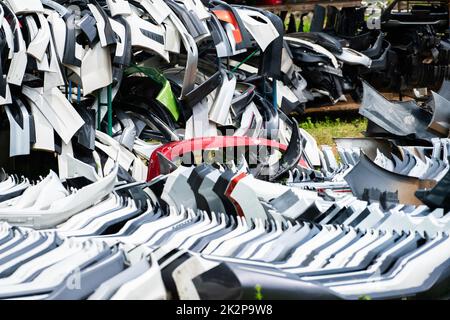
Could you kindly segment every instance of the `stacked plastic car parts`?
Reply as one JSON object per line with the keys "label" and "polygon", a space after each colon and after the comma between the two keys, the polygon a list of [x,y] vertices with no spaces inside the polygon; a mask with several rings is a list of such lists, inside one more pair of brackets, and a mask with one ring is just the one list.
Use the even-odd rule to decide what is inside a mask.
{"label": "stacked plastic car parts", "polygon": [[[0,297],[6,299],[194,299],[253,298],[249,290],[259,284],[267,298],[316,299],[356,299],[364,295],[379,298],[423,297],[442,298],[448,295],[446,272],[449,260],[448,219],[441,209],[431,210],[424,206],[413,207],[390,203],[385,209],[377,202],[369,203],[348,195],[328,201],[328,206],[322,210],[310,205],[305,212],[305,204],[298,198],[299,192],[276,184],[270,187],[272,194],[276,188],[282,194],[270,202],[271,211],[283,213],[291,218],[285,221],[274,215],[268,218],[235,215],[172,207],[165,209],[154,205],[142,188],[133,184],[114,187],[117,194],[104,197],[98,193],[98,201],[89,208],[57,222],[49,229],[37,231],[4,223],[0,224],[0,245],[2,249],[0,271]],[[170,188],[176,187],[169,179],[186,179],[186,170],[192,171],[187,180],[195,180],[193,174],[209,168],[211,173],[218,169],[204,166],[178,170],[169,176],[164,184]],[[216,199],[204,193],[203,204],[227,206],[223,198]],[[17,205],[26,205],[26,198],[32,199],[31,194],[36,194],[31,187],[15,201]],[[243,182],[231,192],[247,196],[250,184]],[[30,225],[41,222],[22,215],[21,219]],[[177,195],[187,191],[189,184],[180,183]],[[174,198],[170,190],[163,190],[162,199]],[[199,196],[202,192],[199,188],[194,200],[200,205]],[[11,218],[19,219],[20,213],[11,213]],[[75,288],[71,285],[75,279],[80,285]],[[189,282],[192,290],[182,290]],[[35,202],[42,202],[42,197],[38,194]],[[226,284],[227,289],[216,289]]]}
{"label": "stacked plastic car parts", "polygon": [[[360,95],[360,85],[358,78],[363,77],[379,90],[386,90],[407,91],[415,88],[430,87],[435,89],[441,81],[449,76],[448,64],[449,60],[449,44],[448,37],[445,33],[449,20],[447,3],[438,0],[425,3],[411,2],[396,0],[388,3],[380,2],[369,2],[362,6],[338,9],[337,7],[316,5],[310,27],[310,31],[320,35],[321,40],[318,44],[326,48],[332,52],[336,52],[336,43],[344,43],[346,47],[357,51],[371,59],[371,68],[356,68],[348,65],[343,67],[342,75],[334,78],[337,84],[333,86],[330,82],[331,75],[327,75],[328,71],[320,70],[320,78],[323,83],[314,83],[314,88],[333,93],[340,86],[354,89],[349,92],[356,101]],[[289,21],[288,33],[303,32],[303,15],[299,24]],[[299,64],[308,66],[314,62],[311,56],[306,56],[299,51],[296,58]],[[317,52],[317,62],[326,58]],[[324,38],[332,39],[323,43]],[[332,65],[325,63],[327,67]]]}
{"label": "stacked plastic car parts", "polygon": [[[0,297],[11,299],[193,299],[253,298],[249,290],[258,284],[263,286],[265,297],[307,299],[356,299],[366,294],[374,298],[441,298],[449,294],[446,290],[448,262],[448,239],[449,221],[443,206],[442,190],[448,188],[448,172],[433,189],[416,194],[430,206],[403,205],[386,193],[374,198],[376,191],[369,190],[369,199],[361,200],[352,195],[329,192],[320,196],[314,192],[259,180],[252,176],[244,160],[238,167],[210,165],[172,167],[169,174],[159,176],[147,184],[116,183],[117,165],[107,177],[99,179],[89,166],[76,161],[69,168],[78,173],[76,178],[67,179],[65,183],[73,189],[70,195],[54,173],[34,184],[2,174],[1,190],[6,197],[0,204],[1,217],[12,224],[45,230],[38,231],[4,224],[0,225],[1,264],[0,269]],[[74,276],[80,285],[75,291],[70,285]],[[212,289],[224,283],[233,290]],[[191,291],[180,290],[188,283],[194,284]],[[197,266],[196,273],[192,273],[192,265]]]}
{"label": "stacked plastic car parts", "polygon": [[307,82],[309,92],[313,98],[309,100],[314,101],[323,97],[328,97],[331,102],[346,101],[345,94],[351,94],[357,97],[356,93],[360,85],[355,75],[358,74],[360,69],[370,69],[372,64],[372,59],[364,54],[351,49],[345,40],[333,37],[323,32],[316,32],[304,33],[302,32],[289,34],[284,37],[287,42],[292,53],[294,63],[298,65],[304,71],[304,75]]}
{"label": "stacked plastic car parts", "polygon": [[[67,152],[86,163],[96,163],[96,129],[107,133],[122,145],[123,153],[131,152],[145,161],[151,154],[143,154],[142,141],[155,140],[156,145],[185,139],[225,135],[264,138],[287,145],[295,123],[285,114],[301,112],[305,103],[319,97],[329,97],[333,103],[346,98],[345,93],[355,90],[355,84],[349,84],[343,70],[351,67],[367,69],[372,65],[372,59],[322,32],[292,34],[283,38],[284,29],[280,19],[269,12],[244,6],[231,6],[220,1],[201,3],[194,1],[175,2],[171,1],[51,1],[30,0],[24,3],[12,0],[1,4],[5,17],[1,27],[5,34],[4,68],[3,97],[9,134],[5,131],[0,135],[2,143],[9,146],[11,160],[5,157],[1,162],[3,166],[31,176],[47,173],[41,168],[34,170],[22,159],[41,158],[64,176],[64,159],[56,163],[51,159],[55,151],[62,159]],[[138,180],[142,177],[143,166],[135,162],[122,168]],[[134,147],[136,140],[140,145],[138,152]]]}
{"label": "stacked plastic car parts", "polygon": [[[294,110],[303,100],[304,81],[299,69],[292,65],[283,41],[283,29],[278,18],[269,12],[243,6],[233,7],[217,0],[205,4],[195,1],[67,1],[37,0],[19,1],[11,0],[1,3],[2,17],[1,27],[5,48],[2,54],[4,78],[1,93],[5,125],[1,135],[2,144],[9,147],[10,159],[3,157],[2,166],[35,177],[46,172],[41,168],[31,169],[24,159],[43,159],[64,178],[66,172],[65,157],[69,155],[92,165],[105,158],[116,160],[112,149],[120,149],[120,171],[126,172],[136,180],[144,180],[142,173],[153,148],[147,141],[154,141],[153,145],[186,139],[223,135],[265,138],[288,145],[294,123],[280,109],[286,95]],[[243,61],[252,57],[260,65],[252,68]],[[105,132],[118,143],[98,134],[96,130]],[[58,154],[58,164],[51,159],[54,153]],[[142,165],[132,159],[144,159]]]}
{"label": "stacked plastic car parts", "polygon": [[[0,220],[8,222],[0,225],[0,297],[28,299],[166,299],[253,298],[255,285],[262,286],[266,298],[356,298],[365,294],[375,298],[440,297],[448,295],[446,283],[449,255],[447,202],[448,176],[448,141],[434,138],[448,134],[448,122],[439,96],[426,103],[433,112],[416,105],[409,127],[399,125],[390,131],[389,121],[373,120],[391,140],[371,138],[337,147],[342,161],[337,161],[330,146],[319,149],[315,140],[286,115],[317,96],[332,97],[333,103],[354,89],[342,70],[354,67],[367,69],[381,52],[363,55],[320,33],[298,34],[283,38],[283,23],[271,13],[243,6],[232,6],[220,1],[94,1],[9,0],[0,3],[4,13],[1,26],[6,50],[2,51],[4,109],[9,126],[1,135],[13,160],[4,161],[10,172],[26,171],[18,165],[26,161],[28,168],[44,164],[42,152],[57,162],[54,172],[39,180],[35,169],[26,179],[0,173]],[[385,114],[374,112],[376,96],[366,85],[363,109],[369,118]],[[390,103],[391,122],[404,116],[406,105]],[[302,78],[320,66],[324,77],[317,77],[322,87]],[[411,136],[408,130],[426,120],[421,136]],[[77,291],[68,286],[75,275],[82,285]],[[420,117],[422,111],[432,117]]]}

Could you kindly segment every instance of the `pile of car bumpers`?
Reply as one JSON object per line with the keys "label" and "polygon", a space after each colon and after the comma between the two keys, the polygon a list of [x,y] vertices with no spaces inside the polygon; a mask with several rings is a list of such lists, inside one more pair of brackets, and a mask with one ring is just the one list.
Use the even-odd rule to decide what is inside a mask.
{"label": "pile of car bumpers", "polygon": [[[325,96],[335,103],[356,87],[345,84],[348,66],[369,69],[384,50],[383,37],[377,39],[371,52],[361,53],[320,32],[284,35],[284,26],[278,17],[264,10],[217,1],[95,1],[8,0],[1,2],[2,76],[0,95],[4,125],[0,135],[2,145],[0,187],[0,299],[252,299],[256,297],[287,299],[356,299],[367,294],[372,298],[447,297],[450,245],[448,216],[449,153],[448,81],[424,103],[388,101],[371,86],[358,80],[362,89],[361,114],[370,120],[364,139],[336,139],[338,160],[331,146],[320,146],[290,115],[301,110],[306,102]],[[81,286],[76,290],[67,286],[75,275]],[[313,76],[316,68],[329,76]]]}
{"label": "pile of car bumpers", "polygon": [[[338,8],[331,5],[327,6],[316,5],[308,33],[303,32],[305,28],[305,13],[296,22],[296,15],[291,13],[287,30],[288,43],[292,50],[294,62],[304,70],[309,70],[303,75],[307,81],[307,92],[315,97],[305,104],[316,106],[320,101],[327,104],[345,99],[345,95],[351,95],[353,99],[358,101],[361,97],[362,89],[360,78],[367,80],[378,90],[401,92],[409,92],[416,88],[431,88],[436,90],[443,79],[449,77],[449,39],[447,29],[449,22],[448,4],[444,1],[434,0],[424,3],[419,3],[400,0],[388,2],[367,2],[365,6]],[[282,14],[283,19],[287,16]]]}

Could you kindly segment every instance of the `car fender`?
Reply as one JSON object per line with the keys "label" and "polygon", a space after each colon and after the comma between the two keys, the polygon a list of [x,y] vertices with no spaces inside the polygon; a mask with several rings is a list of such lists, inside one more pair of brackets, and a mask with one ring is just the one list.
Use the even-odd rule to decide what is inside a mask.
{"label": "car fender", "polygon": [[64,18],[69,16],[70,15],[70,11],[67,8],[60,4],[52,0],[41,0],[41,3],[45,6],[49,7],[50,8],[58,13],[59,16]]}
{"label": "car fender", "polygon": [[7,105],[12,104],[12,97],[9,85],[7,84],[6,83],[5,92],[5,97],[0,96],[0,105]]}
{"label": "car fender", "polygon": [[[29,116],[28,112],[23,104],[17,104],[16,106],[12,106],[8,105],[4,107],[10,124],[10,147],[9,156],[13,157],[21,155],[26,155],[30,154],[30,127]],[[22,119],[21,123],[17,122],[11,110],[12,107],[17,107],[18,116]]]}
{"label": "car fender", "polygon": [[166,19],[165,21],[164,19],[164,25],[166,33],[166,40],[165,49],[170,52],[179,54],[180,53],[181,45],[181,38],[179,33],[177,29],[173,23],[170,19]]}
{"label": "car fender", "polygon": [[204,21],[200,20],[195,10],[190,10],[182,3],[178,3],[174,1],[170,0],[166,2],[173,12],[178,18],[182,23],[190,35],[194,38],[196,42],[200,42],[202,40],[210,36],[209,30],[207,29]]}
{"label": "car fender", "polygon": [[211,14],[206,8],[202,1],[186,0],[182,2],[188,10],[192,10],[196,13],[200,20],[206,20],[210,18]]}
{"label": "car fender", "polygon": [[13,10],[15,14],[37,13],[41,13],[45,10],[44,9],[40,0],[5,0],[9,5],[12,10]]}
{"label": "car fender", "polygon": [[197,71],[198,63],[198,49],[194,39],[188,32],[177,16],[173,13],[171,13],[170,18],[173,23],[179,32],[184,46],[187,53],[187,60],[184,73],[182,89],[180,98],[183,98],[195,88],[195,83]]}
{"label": "car fender", "polygon": [[239,128],[235,131],[234,136],[247,136],[251,137],[256,138],[260,135],[263,125],[263,118],[260,113],[254,102],[250,102],[250,103],[245,109],[241,116]]}
{"label": "car fender", "polygon": [[302,137],[306,140],[305,148],[304,149],[304,153],[308,161],[311,165],[312,167],[319,166],[321,165],[320,156],[320,149],[318,148],[316,140],[305,130],[300,128],[300,133]]}
{"label": "car fender", "polygon": [[28,62],[28,57],[26,51],[26,45],[20,26],[18,19],[8,6],[2,4],[5,14],[5,19],[8,15],[11,19],[10,20],[13,25],[10,25],[13,33],[14,37],[15,44],[13,57],[11,61],[10,66],[7,77],[7,82],[15,85],[20,86],[22,82],[26,69]]}
{"label": "car fender", "polygon": [[60,61],[63,61],[65,47],[66,39],[66,24],[63,18],[61,18],[59,14],[53,11],[51,11],[47,18],[50,24],[54,40],[54,46],[57,53]]}
{"label": "car fender", "polygon": [[23,86],[22,91],[27,98],[34,101],[36,105],[45,116],[55,130],[65,143],[68,143],[74,135],[84,123],[82,119],[73,107],[58,88],[53,88],[45,93],[42,88],[32,88],[27,86]]}
{"label": "car fender", "polygon": [[76,48],[80,46],[76,43],[75,14],[70,14],[65,20],[66,33],[65,36],[65,43],[63,53],[64,53],[62,61],[64,64],[72,66],[81,67],[81,59],[76,55],[78,50],[80,50]]}
{"label": "car fender", "polygon": [[278,32],[270,20],[264,15],[255,10],[251,10],[241,9],[237,8],[236,10],[240,16],[246,28],[258,44],[262,51],[264,52],[269,45],[277,38],[280,36]]}
{"label": "car fender", "polygon": [[164,26],[157,26],[140,18],[134,12],[132,15],[124,17],[130,25],[131,33],[132,46],[141,48],[148,51],[157,53],[164,59],[169,63],[169,52],[165,50],[165,44],[166,40]]}
{"label": "car fender", "polygon": [[332,53],[321,46],[313,43],[306,40],[285,36],[284,39],[289,42],[296,43],[307,46],[308,47],[312,50],[324,55],[328,57],[331,61],[334,68],[339,69],[340,67],[338,62],[336,58]]}
{"label": "car fender", "polygon": [[126,40],[126,27],[121,23],[111,18],[109,18],[110,23],[113,31],[115,34],[117,39],[116,42],[115,59],[119,59],[125,55],[126,45],[127,45]]}
{"label": "car fender", "polygon": [[225,32],[218,19],[215,15],[211,15],[209,23],[209,27],[211,31],[211,35],[215,45],[216,49],[217,56],[220,58],[226,57],[230,57],[233,53],[231,46],[226,33]]}
{"label": "car fender", "polygon": [[121,144],[129,150],[132,151],[137,133],[135,125],[131,118],[125,113],[120,110],[116,110],[116,114],[119,120],[123,127],[122,132],[122,133],[117,139]]}
{"label": "car fender", "polygon": [[[49,45],[51,35],[50,30],[48,23],[43,14],[37,14],[39,21],[41,27],[34,38],[30,43],[28,47],[27,53],[35,58],[40,61],[44,58],[45,53]],[[31,16],[26,16],[29,17],[34,20]]]}
{"label": "car fender", "polygon": [[241,18],[234,7],[230,5],[223,1],[213,0],[212,3],[215,7],[211,9],[214,15],[221,21],[225,24],[225,28],[227,32],[230,43],[235,53],[239,52],[243,52],[243,50],[251,47],[251,40],[250,35],[244,25]]}
{"label": "car fender", "polygon": [[50,41],[49,48],[50,55],[50,59],[49,72],[44,73],[44,91],[47,91],[55,87],[61,86],[65,85],[64,77],[63,77],[60,66],[60,61],[58,60],[58,56],[54,46],[53,41]]}
{"label": "car fender", "polygon": [[228,118],[230,113],[230,109],[235,91],[237,82],[236,78],[233,74],[227,75],[226,71],[221,71],[223,80],[222,84],[220,88],[216,89],[216,93],[213,104],[210,109],[209,114],[209,119],[214,122],[220,125],[227,125]]}
{"label": "car fender", "polygon": [[53,152],[55,151],[55,147],[54,130],[51,124],[40,110],[36,105],[34,100],[27,98],[27,101],[30,105],[33,116],[35,122],[36,134],[36,141],[34,145],[33,144],[33,149],[37,150],[41,150]]}
{"label": "car fender", "polygon": [[[8,59],[12,59],[14,55],[15,46],[14,45],[14,36],[12,32],[11,27],[8,22],[4,19],[3,18],[1,19],[2,23],[2,27],[5,34],[5,38],[7,45],[9,49],[8,54]],[[0,5],[0,10],[2,10],[2,13],[3,15],[3,11]]]}
{"label": "car fender", "polygon": [[169,6],[162,0],[137,0],[138,3],[147,10],[147,13],[150,14],[157,24],[162,24],[168,17],[171,13],[172,12]]}
{"label": "car fender", "polygon": [[111,13],[111,16],[114,17],[118,15],[129,15],[131,14],[131,10],[129,2],[125,0],[106,0],[106,2]]}
{"label": "car fender", "polygon": [[81,70],[81,77],[83,89],[83,95],[86,96],[99,89],[106,87],[112,83],[113,79],[112,80],[111,58],[110,53],[108,48],[102,46],[99,41],[93,48],[89,48],[82,61]]}
{"label": "car fender", "polygon": [[113,161],[118,163],[124,170],[128,171],[135,158],[134,154],[129,151],[117,141],[113,138],[106,134],[97,130],[96,133],[96,139],[95,146],[99,149],[106,153]]}
{"label": "car fender", "polygon": [[87,5],[89,9],[93,15],[97,23],[97,28],[99,35],[100,40],[102,47],[107,47],[107,46],[116,44],[113,31],[110,23],[109,18],[104,11],[98,4],[95,0],[91,1],[95,4],[89,4]]}

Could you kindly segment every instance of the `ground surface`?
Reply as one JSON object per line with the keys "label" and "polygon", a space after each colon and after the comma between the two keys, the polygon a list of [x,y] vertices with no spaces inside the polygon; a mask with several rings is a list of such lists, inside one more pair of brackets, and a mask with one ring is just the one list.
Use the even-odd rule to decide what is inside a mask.
{"label": "ground surface", "polygon": [[355,113],[348,113],[344,114],[335,114],[331,116],[310,116],[299,118],[299,126],[309,132],[317,141],[318,145],[334,145],[332,138],[355,137],[363,137],[362,132],[365,131],[367,124],[367,120]]}

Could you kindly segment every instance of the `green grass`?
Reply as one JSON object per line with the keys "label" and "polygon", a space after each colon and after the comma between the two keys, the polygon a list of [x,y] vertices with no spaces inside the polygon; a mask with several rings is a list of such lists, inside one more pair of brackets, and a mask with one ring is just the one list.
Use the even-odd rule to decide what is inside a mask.
{"label": "green grass", "polygon": [[[311,19],[308,17],[304,17],[303,23],[304,22],[303,28],[303,32],[308,32],[310,31],[311,23]],[[298,29],[300,25],[300,21],[298,21],[297,25],[297,29]]]}
{"label": "green grass", "polygon": [[299,126],[309,132],[317,141],[318,145],[327,145],[334,146],[333,138],[356,137],[363,137],[361,132],[365,130],[367,126],[367,120],[363,118],[359,117],[352,119],[342,119],[338,118],[330,119],[328,116],[321,120],[314,120],[310,117],[308,117],[302,122],[300,122]]}
{"label": "green grass", "polygon": [[[311,19],[309,16],[305,16],[303,19],[304,26],[303,27],[303,32],[309,32],[310,30],[311,23]],[[290,20],[289,15],[284,22],[286,30],[288,28],[289,22]],[[296,17],[296,28],[298,31],[300,24],[300,18],[298,17]]]}

